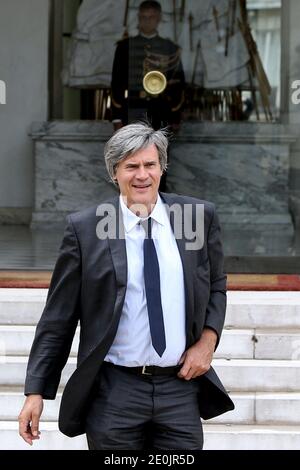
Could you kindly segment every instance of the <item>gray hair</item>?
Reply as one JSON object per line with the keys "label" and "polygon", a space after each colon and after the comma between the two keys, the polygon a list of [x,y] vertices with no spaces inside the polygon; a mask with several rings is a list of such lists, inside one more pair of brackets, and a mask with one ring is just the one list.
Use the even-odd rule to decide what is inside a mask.
{"label": "gray hair", "polygon": [[156,146],[159,157],[159,161],[162,171],[165,171],[167,167],[167,163],[168,133],[166,129],[154,130],[150,125],[143,123],[133,123],[125,126],[121,128],[109,139],[104,148],[104,157],[107,170],[112,181],[115,182],[115,173],[117,165],[123,160],[130,155],[153,144]]}

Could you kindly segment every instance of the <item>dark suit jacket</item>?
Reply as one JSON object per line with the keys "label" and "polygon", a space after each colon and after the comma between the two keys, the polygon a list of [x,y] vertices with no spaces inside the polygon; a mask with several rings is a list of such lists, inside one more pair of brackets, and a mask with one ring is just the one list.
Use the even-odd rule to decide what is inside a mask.
{"label": "dark suit jacket", "polygon": [[[96,206],[69,216],[59,255],[52,277],[45,308],[38,324],[29,359],[25,387],[25,394],[35,393],[40,394],[46,399],[54,399],[59,385],[62,370],[68,358],[72,341],[79,320],[80,323],[80,339],[77,368],[69,380],[64,391],[60,408],[59,425],[61,431],[68,436],[75,436],[85,432],[85,416],[93,391],[93,386],[96,376],[116,334],[125,296],[127,281],[127,265],[125,239],[120,236],[116,238],[98,239],[95,228],[101,218],[96,215]],[[188,197],[161,193],[161,197],[167,206],[189,204],[195,209],[196,203],[204,205],[204,244],[201,250],[186,250],[186,239],[177,239],[178,248],[183,264],[186,300],[186,343],[187,349],[198,340],[204,327],[209,327],[215,330],[220,338],[224,322],[226,306],[226,277],[223,272],[223,257],[218,219],[212,203]],[[201,415],[205,420],[235,408],[212,367],[207,373],[199,378],[199,403]],[[119,198],[115,197],[110,203],[119,212]],[[190,220],[184,221],[193,225],[195,221],[195,213],[190,213]],[[122,233],[123,220],[116,231]]]}

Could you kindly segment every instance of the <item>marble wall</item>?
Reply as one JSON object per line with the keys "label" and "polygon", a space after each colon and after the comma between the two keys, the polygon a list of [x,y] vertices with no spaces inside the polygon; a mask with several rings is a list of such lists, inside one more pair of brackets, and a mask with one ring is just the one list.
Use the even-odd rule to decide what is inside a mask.
{"label": "marble wall", "polygon": [[117,194],[117,190],[109,180],[104,161],[103,155],[104,145],[112,133],[111,124],[99,124],[95,122],[61,122],[34,123],[32,130],[32,136],[35,142],[35,206],[32,221],[32,227],[48,224],[61,223],[67,214],[90,206],[98,203],[107,197]]}
{"label": "marble wall", "polygon": [[173,147],[170,161],[168,182],[170,190],[181,192],[188,191],[192,195],[215,201],[222,213],[235,214],[246,213],[251,214],[284,213],[288,212],[288,180],[289,158],[287,145],[260,144],[256,145],[249,143],[233,143],[215,144],[178,142]]}
{"label": "marble wall", "polygon": [[[293,231],[292,219],[289,209],[289,146],[295,140],[289,127],[277,124],[233,123],[184,123],[180,133],[171,143],[167,184],[169,192],[187,194],[213,201],[216,205],[223,225],[236,225],[247,230],[260,226],[266,230],[281,230],[291,235]],[[67,213],[78,210],[100,202],[116,193],[116,188],[109,182],[103,158],[103,146],[112,133],[111,123],[90,122],[86,121],[58,122],[33,124],[32,135],[35,142],[35,208],[32,221],[32,226],[61,222]]]}
{"label": "marble wall", "polygon": [[289,184],[290,206],[293,212],[293,216],[298,232],[300,232],[300,135],[299,131],[300,117],[300,103],[293,103],[292,96],[294,90],[292,87],[293,82],[300,79],[300,39],[299,30],[300,4],[299,0],[284,0],[284,8],[282,8],[282,35],[281,46],[282,50],[281,57],[281,121],[295,125],[297,140],[292,144],[290,155],[290,179]]}
{"label": "marble wall", "polygon": [[49,0],[0,0],[0,78],[6,82],[6,104],[0,106],[0,223],[24,224],[29,222],[28,214],[32,213],[34,174],[32,141],[28,136],[32,121],[47,119],[48,89],[48,78]]}

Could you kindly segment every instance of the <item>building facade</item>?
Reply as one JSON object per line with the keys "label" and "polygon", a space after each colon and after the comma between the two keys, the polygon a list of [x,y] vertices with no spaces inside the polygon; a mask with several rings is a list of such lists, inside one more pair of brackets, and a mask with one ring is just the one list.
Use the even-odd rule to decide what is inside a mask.
{"label": "building facade", "polygon": [[[6,86],[6,102],[0,105],[0,126],[1,138],[0,161],[0,224],[25,225],[32,230],[61,226],[67,213],[84,208],[116,192],[108,180],[103,161],[103,145],[112,133],[112,125],[109,119],[109,65],[101,79],[93,85],[87,78],[80,84],[76,72],[71,83],[69,70],[80,70],[80,63],[92,64],[93,56],[88,63],[80,41],[86,41],[85,48],[98,46],[96,51],[101,52],[101,19],[88,23],[80,23],[83,13],[89,19],[89,8],[95,7],[95,1],[81,2],[77,0],[24,0],[21,4],[16,0],[0,0],[1,11],[0,26],[0,78]],[[267,79],[255,85],[257,101],[250,86],[245,86],[239,95],[243,114],[228,114],[228,103],[235,95],[219,85],[214,87],[208,83],[209,75],[204,85],[197,83],[196,91],[210,98],[217,96],[223,100],[217,111],[211,107],[207,113],[186,107],[180,132],[171,144],[168,183],[169,191],[189,194],[215,202],[221,218],[225,239],[225,252],[232,262],[227,265],[233,270],[254,269],[244,265],[240,257],[269,257],[269,263],[264,262],[256,269],[295,272],[295,259],[299,253],[300,201],[300,137],[298,127],[300,116],[300,105],[293,100],[293,83],[300,78],[299,40],[297,29],[300,16],[300,4],[295,0],[247,0],[248,20],[262,65],[262,69]],[[197,54],[198,35],[191,35],[191,18],[194,11],[194,25],[197,18],[193,8],[198,2],[182,2],[178,0],[176,13],[178,18],[177,39],[179,45],[182,32],[183,61],[186,71],[188,90],[193,81],[193,72]],[[226,39],[222,32],[221,16],[216,15],[210,20],[219,35],[217,40],[226,46]],[[185,3],[186,30],[180,28],[181,7]],[[129,34],[134,14],[139,3],[134,1],[128,19]],[[260,85],[269,82],[270,92],[266,103]],[[227,5],[237,3],[220,0],[218,12],[227,12]],[[162,2],[165,18],[172,14],[166,0]],[[284,267],[275,259],[282,255],[286,256]],[[83,31],[81,24],[89,25],[89,31]],[[168,25],[166,20],[163,24],[166,35]],[[172,41],[176,32],[171,28]],[[80,51],[74,60],[74,50]],[[111,48],[116,43],[110,38]],[[239,53],[240,64],[244,57]],[[205,33],[201,41],[205,44]]]}

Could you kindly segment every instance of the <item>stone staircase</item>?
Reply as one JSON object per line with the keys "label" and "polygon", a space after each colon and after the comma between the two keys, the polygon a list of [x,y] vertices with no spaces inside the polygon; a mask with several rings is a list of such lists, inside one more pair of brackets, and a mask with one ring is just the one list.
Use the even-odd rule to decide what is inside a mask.
{"label": "stone staircase", "polygon": [[[236,405],[236,409],[212,420],[204,422],[205,442],[205,449],[300,449],[300,292],[238,292],[230,291],[228,295],[228,305],[225,329],[218,349],[215,355],[214,366]],[[46,297],[47,291],[42,289],[0,289],[0,449],[30,449],[18,435],[17,416],[24,401],[23,386],[28,354],[32,342],[35,326],[41,314]],[[85,436],[69,439],[57,430],[57,421],[59,403],[63,386],[75,367],[78,336],[77,332],[72,348],[71,356],[62,374],[61,386],[56,401],[46,401],[41,426],[42,439],[34,444],[33,449],[87,449]]]}

